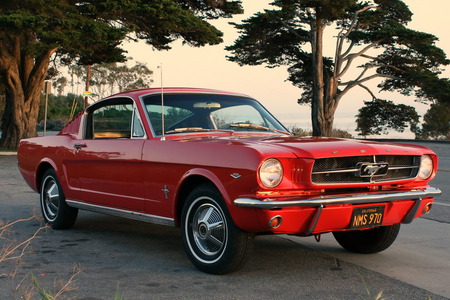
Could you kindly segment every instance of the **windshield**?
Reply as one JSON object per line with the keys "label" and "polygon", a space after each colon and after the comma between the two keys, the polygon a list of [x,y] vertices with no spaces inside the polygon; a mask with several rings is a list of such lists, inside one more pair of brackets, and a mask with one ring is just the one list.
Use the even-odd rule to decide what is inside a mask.
{"label": "windshield", "polygon": [[212,94],[178,94],[164,94],[164,108],[162,108],[160,94],[145,96],[143,99],[154,134],[158,136],[162,135],[163,122],[164,124],[164,134],[175,134],[185,132],[196,132],[216,130],[241,131],[268,131],[288,133],[288,130],[282,125],[264,108],[255,100],[248,98],[236,96]]}

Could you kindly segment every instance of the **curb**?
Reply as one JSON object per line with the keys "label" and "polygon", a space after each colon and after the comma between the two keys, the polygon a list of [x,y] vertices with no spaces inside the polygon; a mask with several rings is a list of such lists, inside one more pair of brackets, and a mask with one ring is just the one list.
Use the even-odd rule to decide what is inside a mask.
{"label": "curb", "polygon": [[0,156],[12,156],[17,155],[17,152],[0,152]]}

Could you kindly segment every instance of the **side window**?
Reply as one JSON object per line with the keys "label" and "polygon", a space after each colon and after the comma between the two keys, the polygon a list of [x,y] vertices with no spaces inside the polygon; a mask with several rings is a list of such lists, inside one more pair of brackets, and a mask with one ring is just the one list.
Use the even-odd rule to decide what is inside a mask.
{"label": "side window", "polygon": [[141,138],[145,137],[145,133],[140,119],[138,111],[135,108],[133,116],[133,133],[132,137],[135,138]]}
{"label": "side window", "polygon": [[93,111],[92,116],[91,125],[92,123],[92,136],[94,139],[103,138],[130,138],[133,118],[133,106],[130,102],[130,104],[115,104],[111,105],[103,106]]}

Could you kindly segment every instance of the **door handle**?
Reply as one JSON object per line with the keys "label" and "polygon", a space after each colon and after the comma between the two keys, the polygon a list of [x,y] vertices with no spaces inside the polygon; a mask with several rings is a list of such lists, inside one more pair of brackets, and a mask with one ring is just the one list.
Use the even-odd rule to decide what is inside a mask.
{"label": "door handle", "polygon": [[86,143],[76,143],[75,145],[74,143],[74,147],[76,150],[80,150],[81,148],[85,148],[87,147]]}

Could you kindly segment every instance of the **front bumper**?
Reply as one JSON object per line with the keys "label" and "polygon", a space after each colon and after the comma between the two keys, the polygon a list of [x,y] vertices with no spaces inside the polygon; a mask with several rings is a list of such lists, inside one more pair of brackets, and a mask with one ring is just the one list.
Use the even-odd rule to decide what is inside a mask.
{"label": "front bumper", "polygon": [[434,197],[440,195],[441,191],[437,188],[430,187],[423,189],[416,189],[408,191],[384,192],[380,192],[357,194],[353,194],[334,196],[323,196],[304,199],[282,201],[278,201],[270,198],[261,200],[248,198],[239,198],[234,200],[234,204],[239,207],[243,207],[267,209],[271,209],[285,207],[298,207],[302,206],[313,207],[317,207],[329,205],[344,204],[364,204],[388,202],[402,200],[417,200],[429,197]]}
{"label": "front bumper", "polygon": [[[260,200],[249,198],[238,198],[234,200],[234,204],[239,207],[256,209],[256,212],[262,222],[267,224],[268,219],[277,214],[283,217],[286,222],[284,225],[276,230],[269,230],[278,233],[303,234],[308,235],[326,231],[339,230],[344,230],[349,222],[353,205],[359,205],[383,203],[389,206],[389,216],[387,213],[386,220],[387,223],[411,223],[414,218],[418,217],[422,214],[420,211],[424,206],[433,201],[432,198],[441,194],[441,190],[431,187],[426,188],[414,189],[405,191],[361,193],[314,197],[290,200],[278,200],[269,198]],[[303,219],[303,225],[296,225]],[[292,212],[291,216],[288,212]]]}

